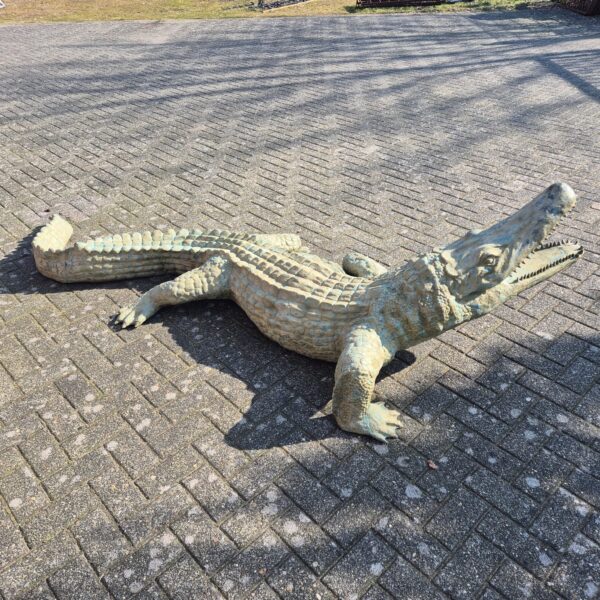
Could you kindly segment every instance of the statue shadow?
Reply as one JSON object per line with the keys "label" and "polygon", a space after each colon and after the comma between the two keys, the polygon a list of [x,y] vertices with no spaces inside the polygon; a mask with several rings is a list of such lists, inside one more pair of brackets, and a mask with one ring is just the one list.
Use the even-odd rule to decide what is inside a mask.
{"label": "statue shadow", "polygon": [[[242,450],[258,450],[304,443],[310,440],[350,440],[358,437],[340,430],[331,414],[330,403],[333,390],[335,364],[313,359],[285,349],[263,335],[254,324],[234,302],[225,300],[194,302],[176,308],[164,309],[152,319],[154,327],[163,327],[177,344],[195,364],[210,367],[211,375],[199,389],[214,388],[222,396],[212,397],[210,401],[219,405],[206,408],[208,415],[225,434],[225,441],[229,446]],[[412,352],[403,351],[379,374],[378,382],[382,381],[414,363],[416,359]],[[219,419],[222,403],[232,404],[244,415],[227,429]],[[111,325],[115,330],[119,329],[113,319]]]}

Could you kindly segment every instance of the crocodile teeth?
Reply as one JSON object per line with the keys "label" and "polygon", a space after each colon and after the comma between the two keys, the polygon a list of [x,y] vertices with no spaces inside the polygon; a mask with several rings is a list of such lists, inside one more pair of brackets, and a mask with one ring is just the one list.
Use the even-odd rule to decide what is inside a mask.
{"label": "crocodile teeth", "polygon": [[[564,262],[571,260],[580,256],[583,252],[583,248],[580,247],[576,252],[570,254],[563,257],[557,259],[540,268],[535,271],[520,276],[514,281],[518,282],[537,276],[547,270],[552,268]],[[558,245],[562,245],[562,243],[559,243],[552,246],[547,247],[553,247]],[[573,242],[567,242],[565,243],[573,244]]]}

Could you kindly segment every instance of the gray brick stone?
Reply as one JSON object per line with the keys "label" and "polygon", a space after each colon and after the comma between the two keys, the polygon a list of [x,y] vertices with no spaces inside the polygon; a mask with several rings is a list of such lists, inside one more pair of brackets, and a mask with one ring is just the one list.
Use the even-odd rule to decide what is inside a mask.
{"label": "gray brick stone", "polygon": [[312,570],[321,576],[337,558],[343,554],[342,548],[302,511],[293,509],[275,522],[274,529],[279,535]]}
{"label": "gray brick stone", "polygon": [[424,519],[436,509],[437,502],[417,485],[409,481],[401,474],[397,470],[386,466],[372,482],[373,487],[379,491],[384,497],[413,518]]}
{"label": "gray brick stone", "polygon": [[184,554],[179,560],[165,571],[158,579],[159,583],[167,593],[170,598],[180,600],[220,599],[223,596],[215,589],[201,569],[197,564],[188,554]]}
{"label": "gray brick stone", "polygon": [[173,523],[172,528],[186,548],[207,573],[211,573],[216,570],[224,563],[237,553],[235,545],[223,532],[218,529],[208,515],[197,506],[194,506],[187,511],[185,515]]}
{"label": "gray brick stone", "polygon": [[267,583],[261,582],[257,588],[256,588],[247,596],[249,600],[278,600],[279,597]]}
{"label": "gray brick stone", "polygon": [[600,374],[600,366],[593,363],[582,358],[577,358],[572,364],[568,366],[562,376],[558,378],[558,382],[577,393],[581,393],[587,391],[597,380]]}
{"label": "gray brick stone", "polygon": [[2,569],[21,556],[27,553],[29,549],[17,525],[2,512],[0,512],[0,537],[3,541],[0,547],[0,569]]}
{"label": "gray brick stone", "polygon": [[133,507],[119,519],[119,525],[134,545],[138,545],[143,540],[147,538],[155,532],[161,530],[174,521],[188,509],[193,503],[191,496],[180,487],[174,487],[162,495],[137,507]]}
{"label": "gray brick stone", "polygon": [[0,480],[0,493],[4,498],[10,509],[15,516],[17,520],[21,521],[31,514],[41,509],[49,504],[49,499],[41,484],[33,472],[28,466],[24,466],[22,469],[16,470],[6,477]]}
{"label": "gray brick stone", "polygon": [[[308,474],[305,470],[298,466],[291,467],[279,480],[278,484],[284,492],[315,520],[321,522],[339,506],[340,501],[327,487],[327,486]],[[345,487],[343,497],[347,497]]]}
{"label": "gray brick stone", "polygon": [[158,457],[139,436],[129,429],[124,429],[108,441],[105,446],[118,463],[124,468],[132,479],[137,479],[141,474],[150,470],[158,463]]}
{"label": "gray brick stone", "polygon": [[283,598],[287,598],[295,600],[310,600],[319,597],[323,600],[328,600],[334,597],[331,593],[301,561],[293,556],[291,556],[278,567],[269,578],[269,583],[274,590]]}
{"label": "gray brick stone", "polygon": [[337,509],[322,527],[339,542],[342,546],[346,547],[353,543],[362,532],[368,529],[382,517],[390,506],[381,496],[369,486],[363,488],[342,506]]}
{"label": "gray brick stone", "polygon": [[242,596],[259,584],[264,578],[268,578],[275,568],[289,555],[289,551],[284,543],[271,531],[266,531],[263,535],[255,540],[223,568],[213,579],[227,598],[236,598]]}
{"label": "gray brick stone", "polygon": [[456,446],[462,450],[469,456],[474,458],[482,465],[496,474],[506,479],[511,479],[513,475],[522,468],[522,462],[510,454],[502,450],[481,436],[472,432],[465,432],[461,438],[457,442]]}
{"label": "gray brick stone", "polygon": [[184,482],[185,487],[211,516],[216,521],[220,521],[241,505],[242,500],[239,494],[209,465],[205,464],[191,474]]}
{"label": "gray brick stone", "polygon": [[325,479],[325,483],[341,498],[348,498],[376,473],[381,468],[382,462],[381,457],[367,449],[359,448],[356,452],[339,466],[338,469]]}
{"label": "gray brick stone", "polygon": [[588,521],[584,529],[584,533],[589,537],[598,543],[600,543],[600,513],[594,513]]}
{"label": "gray brick stone", "polygon": [[130,546],[127,540],[113,520],[102,510],[96,509],[79,520],[77,524],[72,527],[72,533],[93,567],[101,574],[105,573],[110,566],[128,553]]}
{"label": "gray brick stone", "polygon": [[466,478],[477,470],[478,466],[476,462],[467,454],[460,451],[453,446],[447,453],[435,459],[434,463],[437,469],[430,469],[419,479],[419,486],[426,490],[434,497],[441,502],[462,485],[461,484]]}
{"label": "gray brick stone", "polygon": [[600,479],[598,479],[592,475],[579,470],[575,470],[566,482],[564,487],[598,509],[600,509]]}
{"label": "gray brick stone", "polygon": [[177,559],[183,551],[183,548],[175,536],[168,530],[151,539],[108,572],[102,580],[114,598],[126,598],[142,590],[149,581],[158,575]]}
{"label": "gray brick stone", "polygon": [[138,506],[142,506],[145,502],[144,496],[122,470],[112,465],[112,466],[90,482],[93,489],[118,522],[128,514],[134,512]]}
{"label": "gray brick stone", "polygon": [[60,600],[78,600],[76,599],[104,600],[109,598],[108,592],[100,583],[92,569],[87,562],[82,557],[77,560],[70,562],[52,575],[49,579],[49,584],[55,595]]}
{"label": "gray brick stone", "polygon": [[21,560],[11,565],[0,574],[0,591],[7,600],[22,598],[29,589],[44,576],[49,576],[78,554],[77,545],[69,534],[63,533],[49,543],[40,546],[31,552]]}
{"label": "gray brick stone", "polygon": [[549,449],[561,457],[564,458],[585,471],[594,471],[600,464],[600,453],[595,451],[588,446],[578,441],[566,434],[561,434],[554,437],[549,444]]}
{"label": "gray brick stone", "polygon": [[561,486],[573,468],[569,463],[545,449],[542,449],[531,461],[517,479],[516,482],[519,488],[531,496],[537,501],[542,502],[558,488]]}
{"label": "gray brick stone", "polygon": [[82,487],[76,489],[68,495],[61,498],[47,508],[40,511],[26,521],[22,527],[24,534],[31,545],[36,546],[47,541],[75,521],[81,516],[91,511],[99,505],[98,499],[88,487]]}
{"label": "gray brick stone", "polygon": [[288,498],[276,486],[272,486],[236,512],[223,526],[223,530],[240,546],[245,546],[254,539],[258,537],[271,522],[290,508],[291,504]]}

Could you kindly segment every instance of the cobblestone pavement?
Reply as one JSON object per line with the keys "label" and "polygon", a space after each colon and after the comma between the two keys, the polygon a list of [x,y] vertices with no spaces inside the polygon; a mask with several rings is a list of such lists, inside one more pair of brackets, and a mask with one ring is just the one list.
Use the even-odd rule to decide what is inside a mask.
{"label": "cobblestone pavement", "polygon": [[[202,22],[153,22],[7,27],[0,28],[0,207],[0,326],[0,595],[4,600],[124,598],[368,598],[590,599],[600,594],[600,147],[600,22],[558,10],[516,13]],[[390,265],[511,212],[556,179],[574,186],[581,202],[556,235],[581,240],[587,251],[577,265],[484,318],[399,355],[378,383],[377,392],[407,415],[401,439],[386,446],[340,432],[323,410],[332,390],[333,366],[298,357],[265,340],[237,307],[227,302],[197,303],[165,311],[138,330],[120,332],[111,325],[111,316],[158,280],[75,286],[52,283],[36,274],[29,250],[32,231],[56,211],[75,222],[78,236],[148,227],[190,226],[300,232],[312,249],[335,259],[354,249]]]}

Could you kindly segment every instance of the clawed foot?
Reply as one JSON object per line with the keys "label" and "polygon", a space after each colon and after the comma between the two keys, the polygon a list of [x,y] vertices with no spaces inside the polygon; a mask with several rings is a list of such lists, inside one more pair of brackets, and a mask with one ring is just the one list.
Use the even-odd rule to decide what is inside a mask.
{"label": "clawed foot", "polygon": [[390,439],[394,439],[398,437],[398,428],[403,426],[400,414],[397,410],[387,408],[383,402],[369,403],[366,414],[359,420],[349,425],[343,424],[339,425],[346,430],[371,436],[379,441],[386,443]]}
{"label": "clawed foot", "polygon": [[114,321],[121,324],[123,328],[133,325],[133,327],[138,327],[153,315],[154,315],[158,308],[149,298],[142,297],[135,305],[124,307]]}

